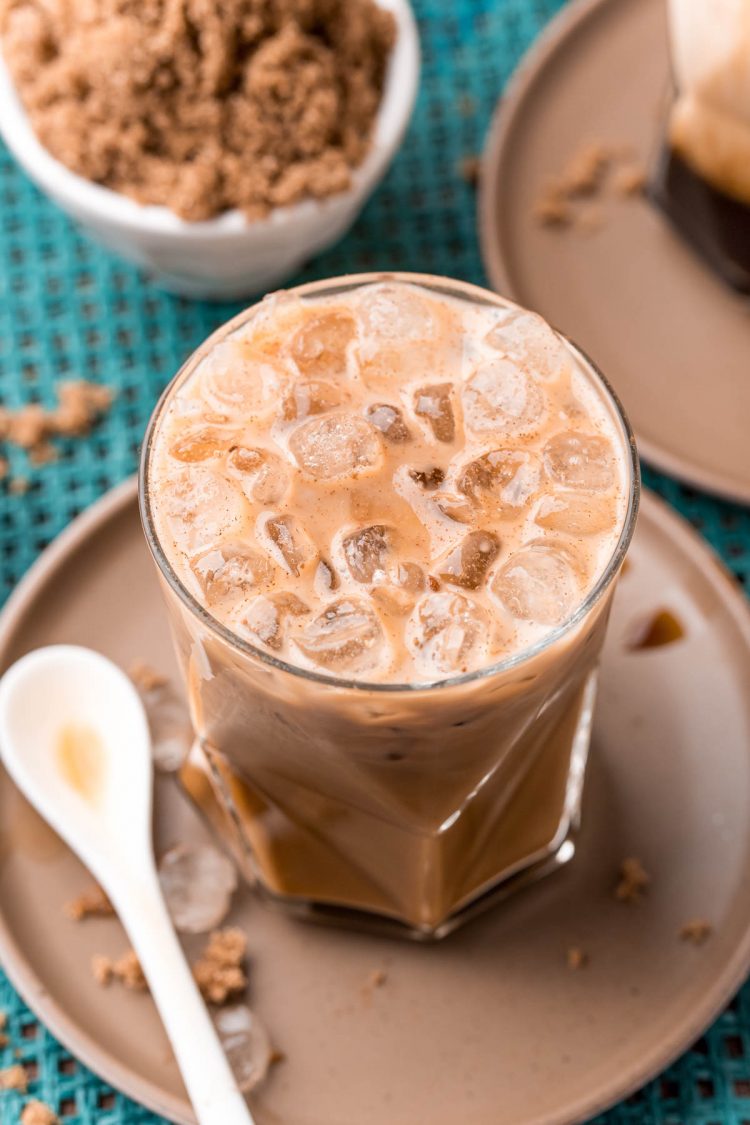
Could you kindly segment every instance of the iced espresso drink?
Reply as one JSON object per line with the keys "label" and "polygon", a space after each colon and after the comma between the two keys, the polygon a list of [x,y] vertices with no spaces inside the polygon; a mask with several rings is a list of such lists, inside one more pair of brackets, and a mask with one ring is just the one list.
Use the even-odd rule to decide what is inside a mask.
{"label": "iced espresso drink", "polygon": [[741,291],[750,292],[750,3],[746,0],[669,0],[670,36],[676,95],[669,114],[663,157],[657,175],[655,196],[684,236],[690,240],[724,279]]}
{"label": "iced espresso drink", "polygon": [[541,320],[481,290],[438,279],[388,278],[320,284],[270,297],[212,337],[180,373],[156,410],[145,451],[142,496],[147,534],[161,571],[196,728],[218,798],[228,811],[260,885],[283,901],[325,909],[348,909],[388,917],[421,934],[442,933],[514,876],[551,867],[569,856],[588,744],[596,674],[612,586],[633,527],[636,492],[633,446],[617,405],[588,362]]}

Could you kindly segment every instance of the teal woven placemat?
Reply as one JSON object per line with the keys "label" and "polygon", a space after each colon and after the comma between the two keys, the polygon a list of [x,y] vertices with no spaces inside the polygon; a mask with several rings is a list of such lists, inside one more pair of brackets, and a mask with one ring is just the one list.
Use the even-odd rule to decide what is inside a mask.
{"label": "teal woven placemat", "polygon": [[[34,469],[18,451],[11,452],[11,475],[28,478],[31,487],[24,497],[0,490],[0,599],[5,597],[45,545],[83,508],[135,470],[140,439],[158,393],[186,355],[238,306],[190,302],[161,293],[143,276],[90,243],[33,188],[0,147],[0,399],[10,406],[31,401],[52,402],[54,381],[64,375],[102,380],[118,392],[113,410],[89,438],[63,444],[59,462]],[[479,153],[496,98],[525,48],[561,4],[557,0],[415,0],[424,50],[421,92],[409,138],[388,177],[349,236],[338,247],[315,260],[299,280],[381,267],[419,270],[484,282],[475,233],[474,192],[459,173],[462,158]],[[707,1034],[663,1076],[596,1122],[606,1125],[750,1125],[750,985],[745,988]],[[28,1069],[31,1094],[49,1102],[68,1125],[156,1125],[159,1119],[109,1088],[69,1055],[36,1020],[0,973],[0,1008],[8,1013],[10,1038]],[[750,573],[750,517],[745,509],[711,499],[647,469],[645,482],[664,496],[706,536],[743,583]],[[0,1094],[0,1125],[16,1125],[23,1101],[16,1093]],[[10,1047],[0,1057],[2,1067],[16,1061]]]}

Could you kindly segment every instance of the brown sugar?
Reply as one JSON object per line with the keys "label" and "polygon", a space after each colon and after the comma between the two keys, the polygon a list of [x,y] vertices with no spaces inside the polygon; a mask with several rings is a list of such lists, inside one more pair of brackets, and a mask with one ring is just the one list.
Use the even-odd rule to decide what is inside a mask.
{"label": "brown sugar", "polygon": [[52,155],[81,176],[149,204],[164,204],[187,220],[203,220],[234,207],[255,218],[307,196],[321,198],[349,187],[352,171],[367,154],[395,33],[394,18],[371,0],[240,0],[220,5],[207,0],[93,0],[50,4],[45,0],[0,0],[0,34],[7,64],[38,137]]}
{"label": "brown sugar", "polygon": [[562,228],[573,226],[579,231],[589,233],[600,228],[607,217],[601,207],[596,207],[593,201],[602,201],[607,197],[624,199],[641,195],[646,185],[646,171],[634,158],[631,146],[607,144],[599,141],[583,143],[572,155],[559,173],[549,179],[532,206],[532,216],[539,225]]}
{"label": "brown sugar", "polygon": [[27,1102],[22,1111],[20,1117],[20,1125],[58,1125],[59,1118],[49,1106],[38,1100]]}
{"label": "brown sugar", "polygon": [[641,899],[650,886],[651,879],[638,858],[630,857],[623,860],[619,868],[619,875],[614,894],[619,901],[628,902],[635,902]]}
{"label": "brown sugar", "polygon": [[129,950],[118,959],[114,960],[105,955],[94,955],[91,964],[92,975],[99,986],[105,987],[117,979],[127,990],[143,992],[148,990],[148,985],[139,961],[133,950]]}
{"label": "brown sugar", "polygon": [[587,966],[589,961],[589,956],[584,950],[574,945],[567,950],[566,961],[568,968],[573,971],[577,971]]}
{"label": "brown sugar", "polygon": [[212,932],[202,956],[193,967],[193,974],[203,996],[209,1002],[218,1005],[244,991],[247,985],[247,977],[244,966],[247,948],[247,940],[245,934],[237,928],[227,928]]}
{"label": "brown sugar", "polygon": [[712,934],[713,928],[710,922],[703,918],[695,918],[686,922],[680,929],[679,936],[682,941],[690,943],[697,946],[704,944]]}
{"label": "brown sugar", "polygon": [[[109,409],[112,401],[112,394],[109,388],[82,380],[61,381],[57,386],[57,406],[47,409],[37,403],[29,403],[14,410],[4,407],[0,408],[0,439],[26,450],[32,464],[40,465],[57,458],[57,451],[49,439],[55,436],[83,436],[87,434],[99,417]],[[19,485],[22,478],[16,478],[15,484],[12,479],[8,486],[11,492],[19,493],[24,490]]]}
{"label": "brown sugar", "polygon": [[0,1090],[14,1090],[24,1094],[27,1091],[28,1083],[28,1076],[24,1067],[19,1064],[14,1064],[6,1068],[0,1070]]}
{"label": "brown sugar", "polygon": [[147,694],[158,690],[166,686],[169,681],[167,677],[141,660],[135,660],[128,669],[128,676],[139,690]]}
{"label": "brown sugar", "polygon": [[481,171],[481,158],[477,155],[470,155],[463,158],[460,164],[460,169],[461,175],[465,182],[471,187],[476,188],[479,183]]}
{"label": "brown sugar", "polygon": [[635,163],[628,163],[619,167],[613,172],[611,184],[615,194],[626,197],[640,194],[644,191],[647,180],[646,170],[642,165]]}
{"label": "brown sugar", "polygon": [[67,916],[74,921],[81,921],[90,917],[105,917],[114,915],[114,910],[104,891],[95,883],[93,886],[82,892],[74,899],[65,904],[64,910]]}

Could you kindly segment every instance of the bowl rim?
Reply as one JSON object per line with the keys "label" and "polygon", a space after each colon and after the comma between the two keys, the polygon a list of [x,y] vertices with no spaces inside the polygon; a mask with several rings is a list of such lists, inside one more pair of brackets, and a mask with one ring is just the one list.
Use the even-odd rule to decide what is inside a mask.
{"label": "bowl rim", "polygon": [[197,241],[211,241],[218,237],[252,233],[260,235],[291,223],[320,220],[352,200],[367,194],[383,175],[398,146],[411,117],[417,93],[420,65],[419,33],[409,0],[375,0],[379,7],[392,13],[396,21],[396,39],[388,61],[382,95],[374,125],[371,146],[362,163],[353,169],[351,187],[320,200],[309,197],[290,205],[274,208],[263,218],[250,220],[238,209],[230,209],[211,219],[192,222],[181,218],[166,205],[142,204],[121,193],[80,176],[55,158],[38,139],[24,108],[0,49],[0,134],[12,154],[29,177],[49,196],[82,219],[84,210],[86,217],[106,225],[173,239],[187,236]]}

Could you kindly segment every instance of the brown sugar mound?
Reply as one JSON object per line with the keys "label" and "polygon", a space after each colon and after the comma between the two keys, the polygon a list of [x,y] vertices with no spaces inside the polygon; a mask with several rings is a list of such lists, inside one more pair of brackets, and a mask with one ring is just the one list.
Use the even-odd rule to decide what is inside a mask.
{"label": "brown sugar mound", "polygon": [[38,1100],[34,1100],[27,1103],[22,1110],[20,1118],[20,1125],[58,1125],[59,1119],[52,1109],[44,1103]]}
{"label": "brown sugar mound", "polygon": [[64,909],[66,915],[73,921],[82,921],[91,917],[110,917],[114,915],[114,909],[102,888],[97,885],[93,885],[65,904]]}
{"label": "brown sugar mound", "polygon": [[215,931],[210,935],[206,948],[202,956],[193,967],[193,975],[205,1000],[216,1005],[224,1004],[228,999],[244,991],[247,985],[247,977],[244,965],[247,949],[247,940],[245,934],[239,929],[231,927]]}
{"label": "brown sugar mound", "polygon": [[381,96],[388,56],[396,36],[393,17],[368,0],[196,0],[0,0],[0,35],[7,64],[40,141],[59,160],[80,175],[148,204],[164,204],[187,220],[203,220],[235,207],[251,218],[263,217],[271,207],[292,203],[306,196],[323,197],[348,188],[352,171],[365,157]]}

